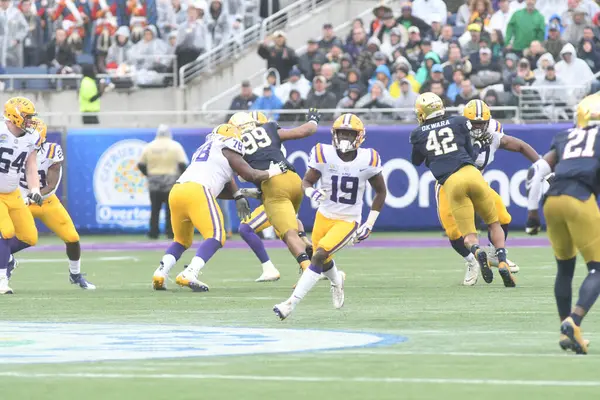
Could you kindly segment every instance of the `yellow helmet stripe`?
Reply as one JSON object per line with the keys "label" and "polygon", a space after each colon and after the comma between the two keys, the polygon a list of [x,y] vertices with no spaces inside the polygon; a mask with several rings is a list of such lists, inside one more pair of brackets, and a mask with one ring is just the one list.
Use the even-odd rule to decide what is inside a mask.
{"label": "yellow helmet stripe", "polygon": [[351,126],[352,114],[345,114],[344,117],[343,121],[343,125],[350,126]]}
{"label": "yellow helmet stripe", "polygon": [[475,100],[476,110],[476,117],[477,119],[481,119],[482,117],[482,108],[481,101],[479,100]]}
{"label": "yellow helmet stripe", "polygon": [[316,152],[317,162],[320,163],[325,163],[325,158],[323,152],[322,146],[320,143],[316,145]]}

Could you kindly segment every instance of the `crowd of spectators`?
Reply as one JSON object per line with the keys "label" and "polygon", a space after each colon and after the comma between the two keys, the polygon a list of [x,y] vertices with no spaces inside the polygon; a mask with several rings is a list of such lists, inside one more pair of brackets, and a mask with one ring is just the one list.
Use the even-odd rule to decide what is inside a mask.
{"label": "crowd of spectators", "polygon": [[240,43],[248,15],[246,10],[259,4],[261,17],[279,10],[279,0],[41,0],[0,0],[0,73],[8,69],[43,66],[50,68],[52,73],[64,73],[81,72],[80,64],[94,63],[99,72],[109,72],[118,76],[124,76],[134,71],[143,72],[138,75],[142,83],[151,83],[158,79],[161,73],[170,72],[194,60],[200,55],[225,42]]}
{"label": "crowd of spectators", "polygon": [[[267,63],[268,71],[264,85],[253,94],[248,81],[242,85],[242,94],[234,99],[230,109],[298,109],[312,107],[323,109],[340,109],[363,108],[372,109],[364,118],[376,120],[382,117],[413,121],[414,113],[405,111],[392,116],[382,108],[412,108],[417,94],[429,91],[439,94],[447,106],[459,106],[479,97],[494,106],[521,106],[522,118],[542,119],[552,115],[558,118],[570,118],[568,107],[587,92],[599,90],[600,84],[593,76],[600,71],[600,6],[592,0],[467,0],[452,13],[443,0],[415,0],[411,2],[393,3],[398,9],[383,5],[374,7],[372,21],[354,20],[350,32],[336,32],[331,24],[323,24],[320,39],[308,39],[305,53],[300,55],[286,44],[286,32],[278,31],[259,46],[258,53]],[[297,115],[275,114],[274,118],[293,121]],[[510,112],[497,112],[495,116],[511,118]]]}

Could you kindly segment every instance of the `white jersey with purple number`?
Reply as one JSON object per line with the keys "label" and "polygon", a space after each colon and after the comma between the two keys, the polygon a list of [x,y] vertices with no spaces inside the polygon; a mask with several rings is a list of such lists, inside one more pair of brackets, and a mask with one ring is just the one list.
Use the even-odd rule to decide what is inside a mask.
{"label": "white jersey with purple number", "polygon": [[11,193],[17,189],[29,155],[41,147],[41,139],[39,134],[36,130],[32,133],[27,133],[22,136],[17,138],[8,130],[6,123],[0,123],[0,193]]}
{"label": "white jersey with purple number", "polygon": [[328,144],[318,144],[312,149],[309,159],[309,168],[317,170],[321,173],[321,189],[327,193],[327,197],[319,206],[318,211],[326,217],[330,219],[361,223],[364,194],[368,180],[382,171],[380,156],[374,149],[359,148],[356,157],[353,161],[347,162],[340,159],[335,148]]}
{"label": "white jersey with purple number", "polygon": [[[49,168],[53,165],[64,161],[64,155],[61,146],[56,143],[45,143],[37,154],[38,174],[40,178],[40,190],[47,186],[47,177]],[[20,181],[20,188],[23,198],[26,198],[29,192],[24,170]],[[56,186],[55,191],[60,183],[60,178]]]}
{"label": "white jersey with purple number", "polygon": [[243,155],[243,145],[241,141],[232,137],[226,137],[218,136],[208,141],[198,148],[192,157],[190,164],[177,181],[178,183],[193,182],[200,184],[211,191],[215,197],[221,193],[225,185],[232,179],[234,172],[223,153],[223,149],[229,149],[239,154]]}
{"label": "white jersey with purple number", "polygon": [[487,129],[487,133],[491,135],[492,141],[489,146],[481,151],[476,160],[475,163],[478,169],[482,170],[486,168],[494,160],[495,152],[500,148],[501,140],[504,135],[503,129],[501,123],[491,118]]}

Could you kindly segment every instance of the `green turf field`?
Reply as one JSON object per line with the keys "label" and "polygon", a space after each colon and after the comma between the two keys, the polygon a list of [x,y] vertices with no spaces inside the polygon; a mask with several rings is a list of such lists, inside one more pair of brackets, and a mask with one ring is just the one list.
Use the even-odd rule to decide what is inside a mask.
{"label": "green turf field", "polygon": [[[406,338],[404,343],[326,351],[110,361],[94,362],[85,346],[78,353],[88,362],[0,364],[0,399],[86,399],[244,399],[487,399],[600,399],[600,351],[594,346],[600,339],[600,313],[593,311],[583,325],[587,337],[592,340],[591,354],[582,357],[563,353],[557,345],[558,323],[553,292],[555,265],[549,248],[509,248],[509,257],[521,266],[516,289],[504,289],[498,276],[490,286],[480,281],[476,287],[461,287],[464,264],[449,247],[428,249],[373,249],[356,247],[340,252],[337,265],[347,272],[346,303],[342,310],[333,310],[327,282],[320,282],[288,320],[281,322],[271,313],[272,306],[287,298],[298,276],[295,263],[284,249],[268,251],[283,275],[279,282],[258,284],[252,281],[260,274],[260,265],[249,250],[223,250],[207,265],[201,278],[212,287],[210,293],[193,293],[170,284],[168,292],[152,292],[149,282],[162,251],[114,252],[83,252],[82,269],[99,289],[89,293],[69,284],[64,252],[23,252],[19,257],[22,263],[10,283],[16,295],[0,297],[0,360],[9,350],[26,356],[31,343],[19,343],[19,333],[11,332],[14,322],[93,323],[102,325],[107,332],[143,324],[150,332],[156,324],[170,324],[176,332],[179,326],[308,329],[389,334],[395,340]],[[147,358],[169,346],[169,333],[155,340],[142,339]],[[183,333],[184,342],[202,341],[210,348],[210,335]],[[76,344],[67,331],[57,351],[70,351]],[[119,350],[105,344],[97,350],[118,358]],[[119,240],[115,237],[83,237],[83,242]],[[586,272],[580,262],[575,282],[578,286]],[[133,331],[126,335],[133,342],[140,340]],[[52,238],[42,238],[41,244],[58,243]],[[288,337],[302,336],[302,332],[287,332]],[[67,330],[78,326],[63,324]]]}

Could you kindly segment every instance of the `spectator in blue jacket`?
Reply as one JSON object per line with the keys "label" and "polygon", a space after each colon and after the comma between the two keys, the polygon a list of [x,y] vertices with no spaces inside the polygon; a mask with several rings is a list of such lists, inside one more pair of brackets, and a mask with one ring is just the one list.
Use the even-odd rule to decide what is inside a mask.
{"label": "spectator in blue jacket", "polygon": [[268,110],[279,110],[283,108],[283,102],[274,94],[271,86],[267,84],[263,88],[263,95],[261,96],[254,102],[250,108],[250,110],[261,110],[265,111],[267,115],[272,119],[277,120],[279,119],[279,113],[269,113]]}
{"label": "spectator in blue jacket", "polygon": [[[241,90],[240,94],[233,99],[229,109],[234,112],[238,111],[242,111],[249,110],[251,106],[255,103],[258,97],[253,92],[249,80],[244,80],[241,85]],[[227,115],[225,119],[226,123],[233,114],[232,112],[231,114]]]}

